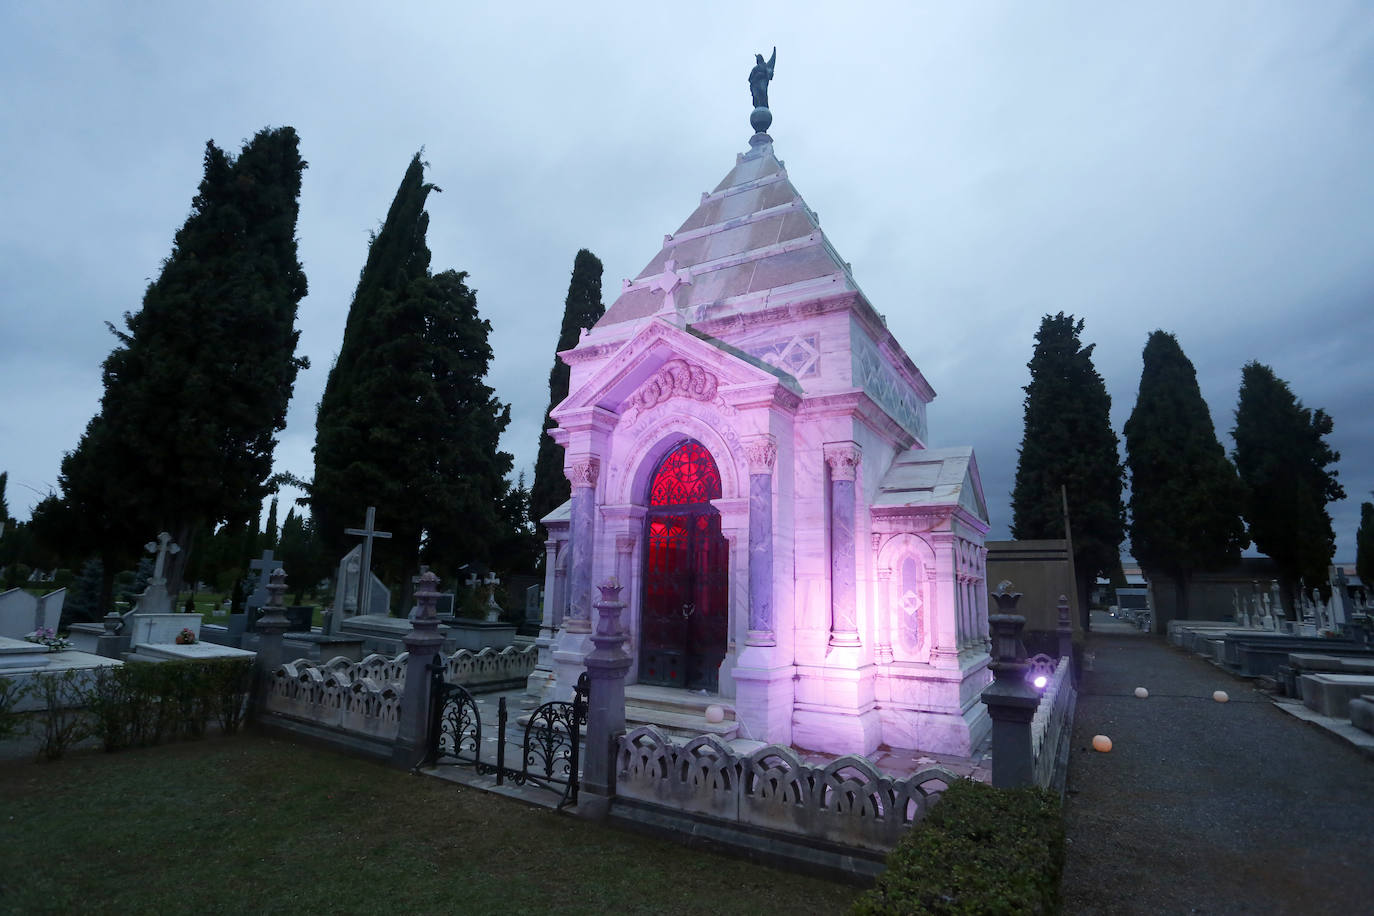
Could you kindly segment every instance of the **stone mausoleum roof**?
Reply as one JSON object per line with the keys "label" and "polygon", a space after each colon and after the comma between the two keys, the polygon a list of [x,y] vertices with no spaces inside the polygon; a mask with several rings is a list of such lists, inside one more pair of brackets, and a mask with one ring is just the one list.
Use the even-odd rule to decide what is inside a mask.
{"label": "stone mausoleum roof", "polygon": [[789,180],[784,164],[775,155],[771,138],[766,134],[754,134],[748,152],[740,155],[735,166],[712,192],[704,193],[698,206],[677,231],[665,237],[661,250],[625,288],[596,325],[600,328],[641,319],[673,306],[694,321],[704,317],[709,306],[711,318],[765,307],[771,298],[786,297],[789,301],[858,290],[847,263],[842,260],[819,227],[819,220]]}

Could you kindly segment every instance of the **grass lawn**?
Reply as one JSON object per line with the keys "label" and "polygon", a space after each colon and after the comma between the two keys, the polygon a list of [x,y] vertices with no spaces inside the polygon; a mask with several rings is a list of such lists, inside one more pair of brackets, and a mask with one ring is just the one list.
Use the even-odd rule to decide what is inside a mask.
{"label": "grass lawn", "polygon": [[856,889],[591,824],[474,790],[283,740],[251,734],[116,752],[78,751],[57,762],[0,761],[0,913],[421,913],[458,914],[505,913],[841,913],[857,897]]}

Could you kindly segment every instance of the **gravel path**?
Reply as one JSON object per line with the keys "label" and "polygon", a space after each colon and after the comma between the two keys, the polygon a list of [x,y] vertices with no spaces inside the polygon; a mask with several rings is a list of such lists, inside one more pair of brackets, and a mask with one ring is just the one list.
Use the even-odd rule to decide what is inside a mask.
{"label": "gravel path", "polygon": [[[1066,805],[1068,859],[1063,884],[1066,913],[1337,914],[1374,913],[1374,763],[1331,736],[1274,708],[1263,692],[1154,636],[1092,633],[1086,646],[1094,661],[1083,677],[1077,709]],[[1101,733],[1115,743],[1111,753],[1093,752],[1090,740]],[[1231,701],[1221,704],[1211,699],[1214,690],[1226,690]],[[1133,696],[1138,685],[1151,691],[1148,700]]]}

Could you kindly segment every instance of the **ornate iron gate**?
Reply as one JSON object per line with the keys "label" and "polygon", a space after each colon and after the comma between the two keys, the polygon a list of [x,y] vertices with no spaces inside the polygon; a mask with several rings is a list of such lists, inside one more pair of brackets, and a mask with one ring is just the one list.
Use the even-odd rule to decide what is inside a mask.
{"label": "ornate iron gate", "polygon": [[554,701],[542,704],[532,712],[525,728],[521,745],[521,762],[518,768],[506,766],[506,740],[508,721],[506,697],[499,697],[495,762],[482,760],[482,724],[480,711],[470,692],[464,686],[443,681],[444,666],[438,655],[430,666],[432,705],[427,754],[423,765],[433,766],[441,764],[471,766],[478,775],[495,775],[498,786],[509,780],[517,785],[543,788],[561,796],[557,808],[576,803],[580,781],[580,760],[581,728],[587,720],[588,675],[584,672],[579,676],[572,702]]}

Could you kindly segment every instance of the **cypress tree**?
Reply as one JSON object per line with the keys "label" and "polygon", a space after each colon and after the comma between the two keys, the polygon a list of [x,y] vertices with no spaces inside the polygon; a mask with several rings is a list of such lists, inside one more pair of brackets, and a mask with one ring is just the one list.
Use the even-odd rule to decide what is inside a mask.
{"label": "cypress tree", "polygon": [[1367,591],[1374,587],[1374,503],[1361,502],[1361,518],[1356,537],[1356,572]]}
{"label": "cypress tree", "polygon": [[1012,536],[1017,539],[1057,539],[1065,536],[1061,486],[1066,489],[1071,522],[1077,593],[1082,623],[1087,628],[1089,587],[1099,575],[1110,574],[1119,562],[1119,547],[1124,537],[1124,511],[1121,498],[1123,470],[1118,454],[1118,439],[1110,425],[1110,396],[1092,361],[1093,344],[1084,346],[1079,338],[1085,323],[1062,312],[1043,318],[1029,364],[1030,382],[1024,389],[1024,429],[1012,497]]}
{"label": "cypress tree", "polygon": [[1235,418],[1233,459],[1244,487],[1244,515],[1255,546],[1277,564],[1285,602],[1289,602],[1300,580],[1328,591],[1328,568],[1335,549],[1335,537],[1326,503],[1346,497],[1335,469],[1327,469],[1341,458],[1324,440],[1333,428],[1333,421],[1322,409],[1308,410],[1270,367],[1253,361],[1244,367]]}
{"label": "cypress tree", "polygon": [[373,237],[347,320],[344,338],[318,411],[314,477],[309,498],[316,535],[335,557],[351,544],[342,529],[360,522],[368,505],[376,505],[378,526],[394,534],[374,555],[382,574],[403,581],[403,606],[424,544],[427,558],[456,565],[468,559],[488,560],[487,544],[501,534],[500,505],[512,459],[499,449],[499,436],[509,422],[509,410],[483,382],[492,354],[488,341],[491,324],[478,316],[475,293],[466,286],[466,274],[450,270],[431,276],[425,201],[438,188],[423,179],[424,164],[417,153],[412,159],[380,231]]}
{"label": "cypress tree", "polygon": [[[557,424],[550,416],[552,410],[568,396],[570,368],[555,355],[549,377],[550,398],[541,431],[533,481],[529,495],[529,516],[536,523],[570,498],[570,485],[563,472],[563,450],[553,440],[548,431]],[[603,270],[602,262],[589,250],[581,249],[576,254],[555,354],[577,346],[581,329],[592,327],[604,313],[601,285]],[[539,525],[539,536],[546,534]]]}
{"label": "cypress tree", "polygon": [[306,292],[306,279],[297,257],[295,234],[303,162],[292,127],[260,130],[234,159],[210,141],[204,154],[204,175],[190,213],[158,278],[146,290],[141,311],[124,316],[124,331],[108,325],[120,342],[104,363],[101,407],[74,450],[64,458],[59,479],[65,501],[102,557],[107,579],[140,544],[161,529],[170,532],[181,548],[168,569],[169,589],[175,595],[197,531],[227,518],[246,515],[266,494],[277,432],[284,428],[286,409],[298,370],[309,364],[294,355],[299,333],[294,328],[297,305]]}
{"label": "cypress tree", "polygon": [[263,548],[268,549],[275,549],[278,545],[279,534],[278,529],[278,497],[274,495],[271,499],[267,522],[263,537]]}
{"label": "cypress tree", "polygon": [[1214,570],[1239,561],[1240,550],[1249,544],[1239,513],[1242,494],[1239,479],[1216,435],[1210,414],[1197,383],[1195,369],[1172,334],[1157,330],[1150,335],[1143,352],[1143,367],[1136,404],[1124,427],[1127,467],[1131,475],[1130,532],[1133,554],[1145,570],[1168,574],[1174,582],[1178,618],[1188,619],[1188,583],[1195,571]]}

